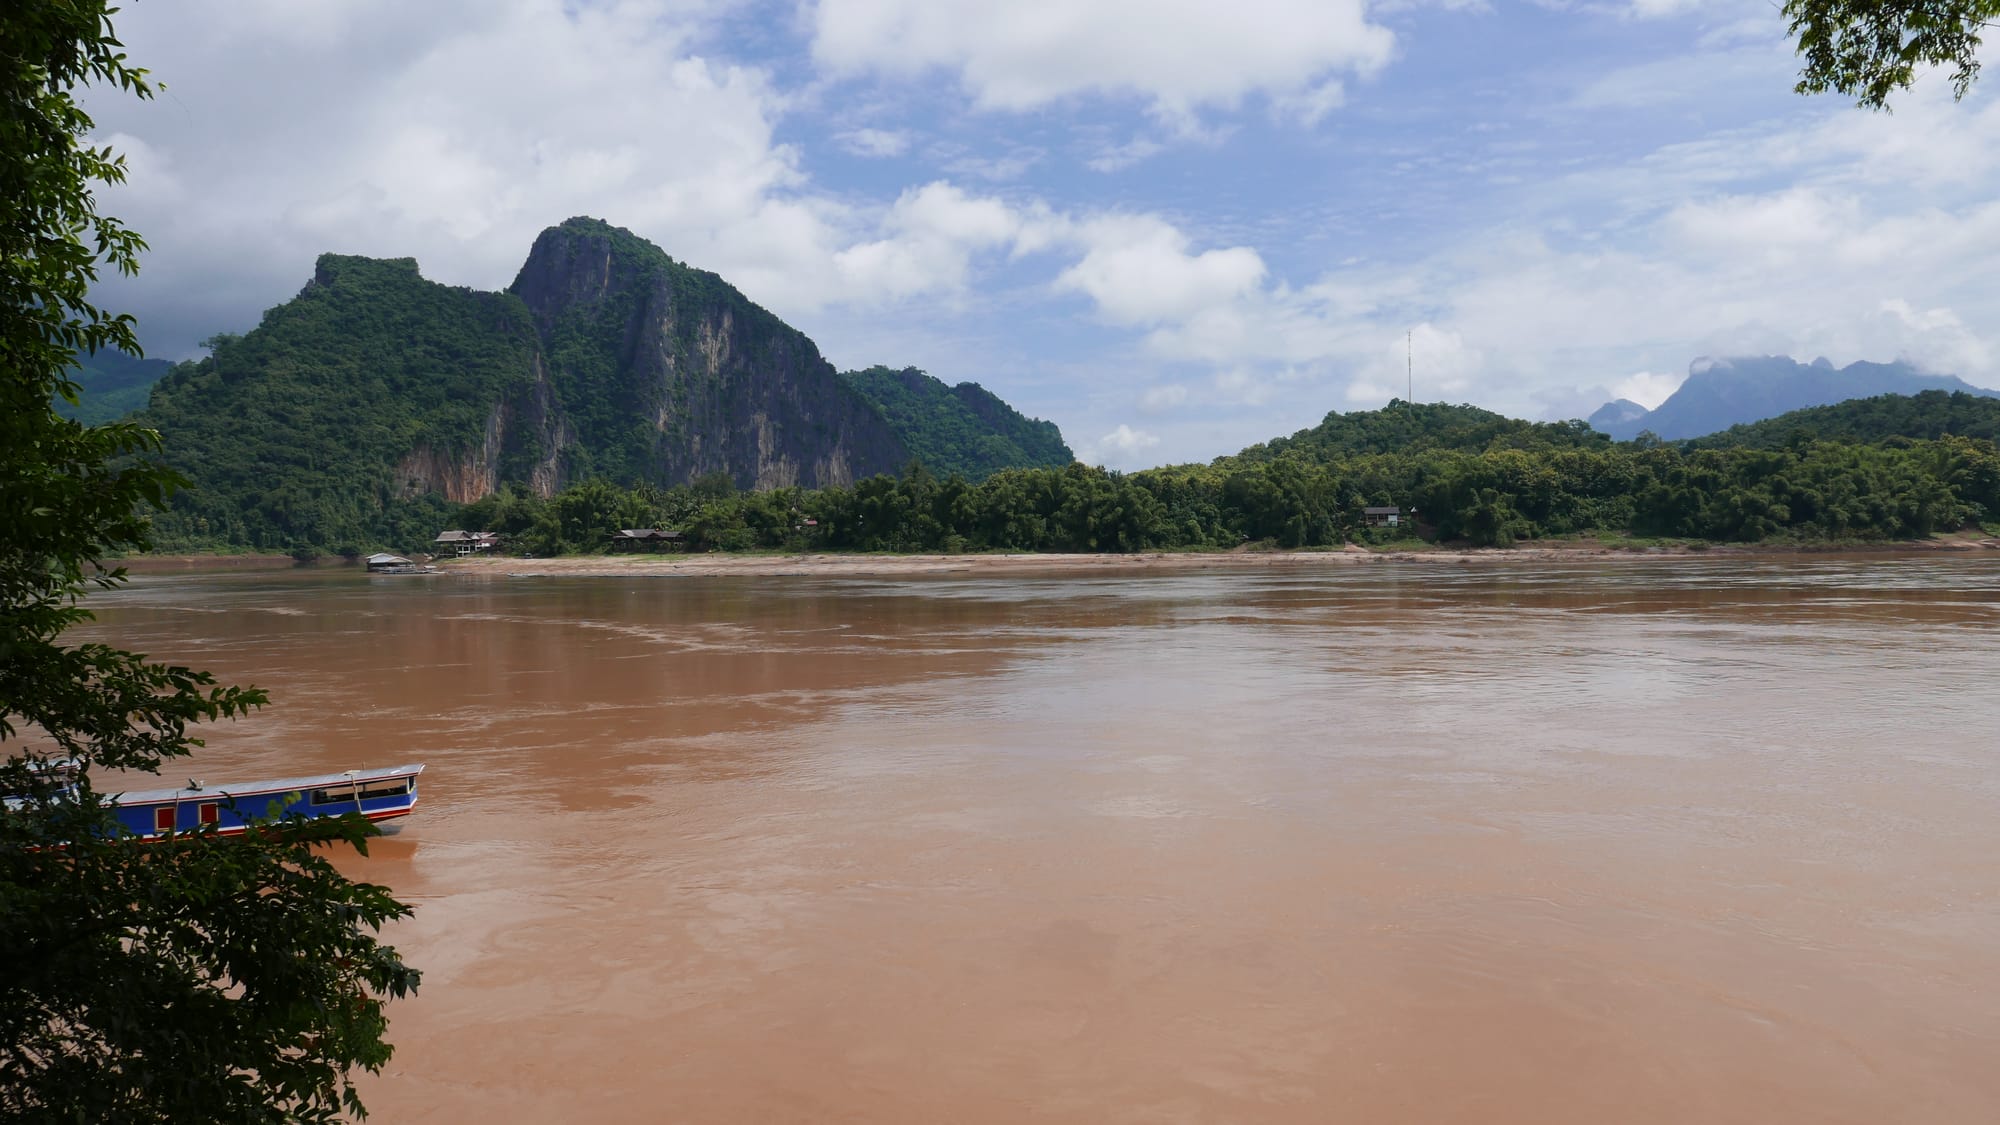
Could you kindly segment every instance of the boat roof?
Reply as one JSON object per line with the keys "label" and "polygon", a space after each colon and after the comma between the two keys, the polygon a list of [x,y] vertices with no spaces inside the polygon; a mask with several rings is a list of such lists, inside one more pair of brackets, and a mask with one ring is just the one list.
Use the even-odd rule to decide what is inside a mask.
{"label": "boat roof", "polygon": [[217,785],[202,784],[199,788],[181,787],[117,793],[114,800],[121,804],[200,798],[214,796],[228,797],[253,795],[260,793],[301,791],[382,780],[420,774],[425,768],[423,763],[395,767]]}

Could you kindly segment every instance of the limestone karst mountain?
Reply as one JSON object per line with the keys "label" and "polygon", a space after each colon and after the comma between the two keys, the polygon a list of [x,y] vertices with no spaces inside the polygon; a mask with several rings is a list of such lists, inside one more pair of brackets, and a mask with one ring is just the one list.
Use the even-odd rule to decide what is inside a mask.
{"label": "limestone karst mountain", "polygon": [[176,366],[156,385],[142,419],[162,431],[168,460],[196,482],[160,520],[169,541],[330,550],[370,541],[418,539],[448,508],[513,484],[546,496],[585,478],[665,487],[720,473],[742,488],[840,485],[905,466],[913,447],[882,407],[837,374],[813,342],[716,276],[678,262],[642,238],[598,220],[577,217],[542,232],[508,291],[483,292],[426,281],[414,260],[322,255],[310,283],[243,337],[217,337],[207,358]]}

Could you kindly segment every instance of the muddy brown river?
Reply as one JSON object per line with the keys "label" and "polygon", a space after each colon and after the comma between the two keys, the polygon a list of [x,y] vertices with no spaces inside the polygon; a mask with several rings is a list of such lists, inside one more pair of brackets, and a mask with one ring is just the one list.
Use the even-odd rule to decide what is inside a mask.
{"label": "muddy brown river", "polygon": [[96,599],[99,636],[272,690],[272,708],[219,729],[186,772],[212,781],[427,762],[418,814],[347,871],[390,886],[417,909],[388,935],[426,975],[418,997],[391,1005],[394,1061],[362,1089],[376,1120],[391,1122],[728,1122],[1979,1123],[2000,1121],[2000,567],[1977,557],[1431,565],[996,578],[377,578],[322,571],[151,577]]}

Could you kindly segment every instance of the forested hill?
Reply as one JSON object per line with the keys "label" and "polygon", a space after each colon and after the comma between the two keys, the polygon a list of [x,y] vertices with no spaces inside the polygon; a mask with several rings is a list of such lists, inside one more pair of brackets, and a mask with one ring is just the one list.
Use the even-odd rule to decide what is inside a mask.
{"label": "forested hill", "polygon": [[1913,395],[1887,394],[1798,410],[1758,422],[1734,426],[1726,430],[1684,443],[1687,448],[1735,448],[1773,449],[1809,441],[1874,442],[1892,438],[1935,439],[1951,434],[2000,442],[2000,398],[1930,389]]}
{"label": "forested hill", "polygon": [[411,542],[454,501],[470,500],[499,479],[537,479],[559,488],[554,457],[562,423],[551,387],[537,366],[534,330],[526,307],[512,296],[444,286],[421,279],[414,259],[379,260],[328,254],[320,258],[313,278],[293,300],[267,311],[258,327],[242,337],[216,337],[210,357],[176,366],[154,389],[149,407],[136,419],[162,432],[166,461],[195,481],[157,520],[164,546],[220,544],[263,548],[338,547],[384,541]]}
{"label": "forested hill", "polygon": [[[323,255],[305,289],[241,337],[217,337],[208,358],[175,366],[156,386],[140,420],[161,430],[168,461],[195,482],[158,520],[162,546],[329,549],[428,542],[451,510],[510,484],[542,498],[583,480],[660,488],[713,476],[745,489],[839,485],[904,467],[916,451],[878,405],[841,378],[812,342],[713,274],[687,267],[631,233],[594,219],[574,219],[542,232],[509,291],[493,294],[424,280],[415,261]],[[926,459],[959,457],[986,468],[1050,463],[1042,437],[1061,442],[1052,425],[1028,422],[974,386],[949,393],[979,425],[921,428]]]}
{"label": "forested hill", "polygon": [[89,425],[111,421],[145,405],[151,388],[172,366],[165,360],[138,358],[113,349],[80,357],[71,375],[80,388],[79,402],[74,406],[58,397],[53,404],[57,413]]}
{"label": "forested hill", "polygon": [[1447,450],[1469,452],[1523,448],[1604,446],[1610,439],[1581,422],[1536,423],[1517,420],[1471,405],[1413,404],[1394,399],[1381,410],[1328,414],[1318,426],[1247,448],[1225,461],[1247,465],[1294,457],[1324,463],[1359,455]]}
{"label": "forested hill", "polygon": [[1007,468],[1062,467],[1075,459],[1055,423],[1026,417],[976,383],[966,382],[951,387],[915,368],[897,370],[878,365],[864,370],[843,372],[840,379],[875,406],[914,456],[935,476],[959,475],[975,483]]}

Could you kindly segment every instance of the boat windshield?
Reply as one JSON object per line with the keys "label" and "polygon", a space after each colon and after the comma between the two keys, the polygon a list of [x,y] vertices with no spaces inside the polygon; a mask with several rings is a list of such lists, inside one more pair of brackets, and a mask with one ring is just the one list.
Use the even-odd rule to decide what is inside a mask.
{"label": "boat windshield", "polygon": [[343,786],[315,789],[309,794],[312,805],[338,804],[378,798],[405,795],[411,790],[410,778],[399,778],[393,780],[364,783],[354,787]]}

